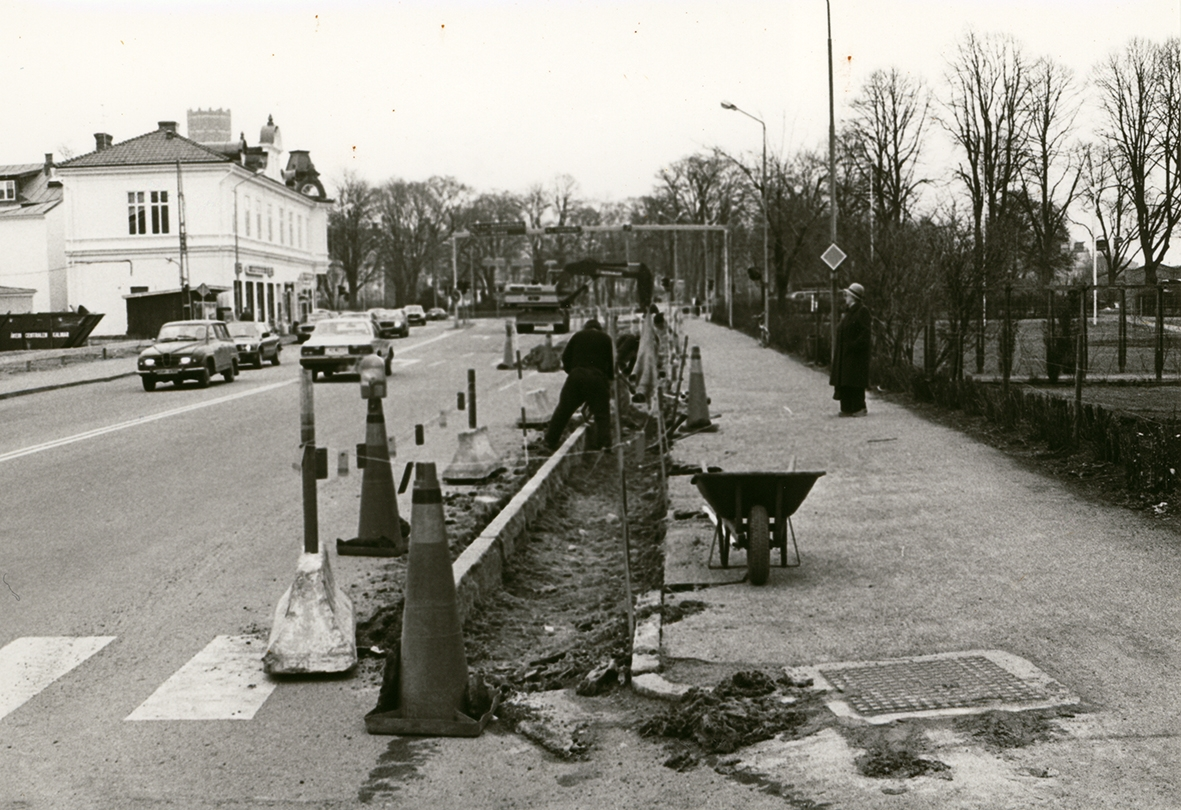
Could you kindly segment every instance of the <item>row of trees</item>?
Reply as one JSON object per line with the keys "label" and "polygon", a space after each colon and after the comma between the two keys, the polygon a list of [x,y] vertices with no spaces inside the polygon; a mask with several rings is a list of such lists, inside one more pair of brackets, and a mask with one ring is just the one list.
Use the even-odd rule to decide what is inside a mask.
{"label": "row of trees", "polygon": [[[1181,215],[1181,45],[1175,38],[1159,43],[1137,39],[1099,62],[1087,81],[1050,57],[1031,57],[1011,35],[968,33],[955,44],[939,89],[900,68],[876,71],[861,89],[837,138],[838,242],[849,256],[840,275],[865,283],[882,326],[880,346],[896,360],[904,358],[935,307],[963,335],[981,327],[985,291],[1016,283],[1047,285],[1065,282],[1076,260],[1068,235],[1073,214],[1091,231],[1110,284],[1125,281],[1132,261],[1139,258],[1145,284],[1155,284]],[[524,220],[528,225],[701,224],[725,226],[729,232],[735,301],[757,301],[765,277],[781,314],[791,311],[784,298],[794,290],[828,287],[828,269],[818,260],[829,241],[828,165],[825,147],[768,154],[765,189],[759,156],[710,150],[674,161],[658,173],[650,194],[620,203],[593,204],[581,198],[576,180],[566,175],[517,193],[477,193],[450,177],[372,186],[353,175],[340,182],[329,230],[329,253],[339,262],[353,306],[361,289],[381,278],[391,306],[416,301],[431,282],[449,290],[452,274],[451,235],[477,221]],[[550,237],[491,236],[459,242],[457,257],[460,274],[490,293],[498,280],[488,259],[525,262],[535,280],[543,278],[546,264],[591,255],[608,260],[644,260],[659,274],[684,280],[684,297],[722,294],[722,240],[717,237],[636,233]],[[765,197],[771,268],[761,268]]]}

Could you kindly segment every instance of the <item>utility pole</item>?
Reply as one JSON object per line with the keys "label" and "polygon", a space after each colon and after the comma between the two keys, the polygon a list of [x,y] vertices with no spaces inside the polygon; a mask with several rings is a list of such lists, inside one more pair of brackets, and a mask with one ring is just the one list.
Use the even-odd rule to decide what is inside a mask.
{"label": "utility pole", "polygon": [[[826,0],[826,6],[828,33],[829,127],[829,183],[830,205],[830,243],[835,246],[837,239],[837,214],[836,181],[834,90],[830,0]],[[837,300],[838,290],[836,267],[832,266],[830,271],[831,341],[830,349],[832,362],[835,362],[835,355],[838,327],[837,316],[838,304]]]}
{"label": "utility pole", "polygon": [[178,216],[179,242],[179,262],[180,284],[182,295],[182,314],[184,320],[191,319],[192,313],[188,259],[187,252],[187,236],[185,218],[184,198],[181,167],[180,159],[176,160],[177,180]]}

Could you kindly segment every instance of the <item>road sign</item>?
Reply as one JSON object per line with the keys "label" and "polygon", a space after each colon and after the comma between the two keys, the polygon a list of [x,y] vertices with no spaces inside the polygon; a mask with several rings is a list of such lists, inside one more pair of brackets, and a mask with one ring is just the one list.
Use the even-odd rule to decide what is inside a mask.
{"label": "road sign", "polygon": [[834,243],[821,255],[822,260],[829,266],[831,270],[835,270],[846,258],[846,254]]}
{"label": "road sign", "polygon": [[480,235],[525,235],[526,231],[526,223],[523,221],[510,221],[506,222],[477,222],[472,224],[469,229],[473,234]]}
{"label": "road sign", "polygon": [[580,234],[582,231],[582,227],[578,225],[564,225],[560,226],[546,226],[544,230],[546,234],[552,235],[573,234]]}

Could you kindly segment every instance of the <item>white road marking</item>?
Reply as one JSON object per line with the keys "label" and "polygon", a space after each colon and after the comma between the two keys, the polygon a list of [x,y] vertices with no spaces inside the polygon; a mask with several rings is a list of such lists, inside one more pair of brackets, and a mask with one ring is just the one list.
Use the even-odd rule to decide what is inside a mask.
{"label": "white road marking", "polygon": [[497,390],[504,391],[525,381],[534,376],[538,375],[539,372],[535,370],[525,374],[523,376],[520,380],[516,380],[504,385]]}
{"label": "white road marking", "polygon": [[32,698],[59,678],[66,674],[114,640],[114,636],[97,637],[22,637],[11,642],[0,650],[0,718],[4,717]]}
{"label": "white road marking", "polygon": [[449,331],[406,347],[396,347],[396,352],[403,352],[415,350],[421,347],[450,337],[457,332]]}
{"label": "white road marking", "polygon": [[408,359],[402,358],[395,358],[391,360],[391,367],[406,367],[421,362],[421,358],[412,358]]}
{"label": "white road marking", "polygon": [[445,360],[440,360],[435,362],[428,365],[428,368],[433,368],[437,366],[441,365],[448,361]]}
{"label": "white road marking", "polygon": [[111,433],[200,409],[262,393],[298,382],[299,378],[271,384],[238,392],[224,396],[141,417],[67,437],[12,451],[0,455],[0,463],[12,460],[39,452],[102,436]]}
{"label": "white road marking", "polygon": [[167,680],[143,703],[125,719],[129,721],[171,720],[251,720],[278,684],[264,673],[262,660],[266,642],[254,636],[218,636]]}

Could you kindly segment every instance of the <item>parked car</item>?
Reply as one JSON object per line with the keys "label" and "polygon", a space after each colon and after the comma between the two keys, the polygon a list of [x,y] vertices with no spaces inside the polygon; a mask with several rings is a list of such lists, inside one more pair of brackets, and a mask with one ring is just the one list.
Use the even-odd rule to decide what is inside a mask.
{"label": "parked car", "polygon": [[410,325],[423,325],[427,322],[426,314],[422,306],[414,304],[403,307]]}
{"label": "parked car", "polygon": [[446,320],[449,316],[447,310],[438,307],[434,307],[426,312],[426,316],[427,320]]}
{"label": "parked car", "polygon": [[369,355],[375,355],[383,359],[387,375],[391,373],[392,361],[394,354],[390,339],[392,333],[381,330],[371,317],[359,317],[355,316],[319,320],[308,340],[302,345],[300,361],[302,367],[310,369],[314,381],[321,373],[326,379],[337,373],[356,373],[361,359]]}
{"label": "parked car", "polygon": [[143,350],[138,357],[137,370],[146,391],[153,391],[159,381],[166,381],[178,385],[187,380],[195,380],[200,387],[207,387],[215,374],[222,374],[227,383],[233,381],[239,369],[239,357],[236,345],[224,322],[212,320],[189,320],[164,323],[152,346]]}
{"label": "parked car", "polygon": [[317,322],[326,318],[336,317],[336,313],[329,310],[315,309],[310,312],[301,323],[300,321],[296,328],[296,336],[297,342],[302,343],[306,341],[312,333]]}
{"label": "parked car", "polygon": [[390,330],[400,337],[408,337],[410,332],[409,322],[403,309],[374,308],[369,310],[378,322],[382,329]]}
{"label": "parked car", "polygon": [[255,368],[261,368],[264,361],[269,360],[274,365],[279,365],[282,346],[280,336],[264,324],[252,321],[234,321],[227,324],[230,335],[234,338],[238,351],[240,365],[249,363]]}

